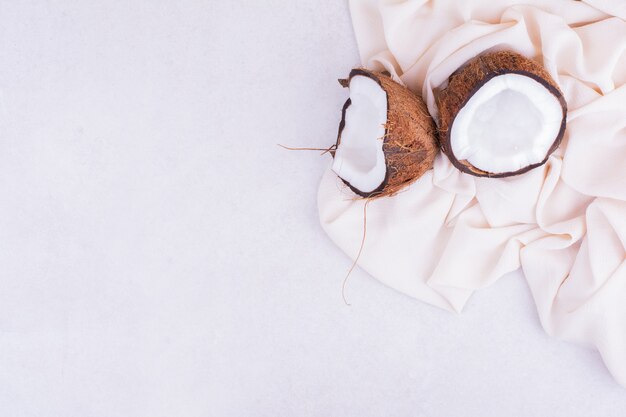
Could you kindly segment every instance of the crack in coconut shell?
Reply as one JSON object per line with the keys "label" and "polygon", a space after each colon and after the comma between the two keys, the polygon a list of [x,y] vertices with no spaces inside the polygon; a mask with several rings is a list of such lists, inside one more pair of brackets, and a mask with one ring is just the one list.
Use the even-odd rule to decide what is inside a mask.
{"label": "crack in coconut shell", "polygon": [[[425,105],[421,98],[405,87],[392,80],[388,75],[363,69],[352,69],[348,79],[338,81],[344,87],[349,87],[351,79],[356,76],[365,76],[375,81],[386,94],[387,102],[387,119],[384,125],[384,135],[377,139],[383,141],[382,148],[385,160],[385,177],[377,188],[372,191],[364,192],[354,187],[351,183],[340,177],[345,184],[358,196],[366,198],[376,198],[395,194],[420,177],[428,170],[432,168],[438,149],[436,126]],[[346,123],[346,113],[351,104],[351,99],[347,99],[342,109],[342,117],[339,126],[335,150],[331,151],[333,158],[341,144],[342,136]]]}
{"label": "crack in coconut shell", "polygon": [[[564,135],[566,126],[567,104],[559,87],[546,70],[538,63],[519,54],[509,51],[501,51],[482,55],[475,58],[454,72],[449,78],[447,87],[441,90],[437,97],[437,103],[439,114],[439,137],[441,144],[441,148],[456,168],[463,172],[476,176],[497,178],[518,175],[526,172],[544,164],[552,153],[558,148]],[[475,94],[497,76],[515,74],[529,78],[537,82],[547,90],[557,99],[562,111],[562,117],[558,131],[545,156],[542,160],[509,172],[491,172],[476,167],[466,159],[457,159],[453,151],[451,134],[457,116]]]}

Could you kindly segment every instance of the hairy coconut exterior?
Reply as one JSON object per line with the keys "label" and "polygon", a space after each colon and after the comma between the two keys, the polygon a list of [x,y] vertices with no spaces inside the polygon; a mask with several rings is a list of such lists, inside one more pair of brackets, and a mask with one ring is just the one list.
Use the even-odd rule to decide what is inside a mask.
{"label": "hairy coconut exterior", "polygon": [[[366,76],[377,82],[386,93],[387,99],[387,122],[385,128],[385,135],[382,139],[386,166],[386,176],[380,186],[372,192],[365,193],[355,188],[349,183],[342,179],[351,190],[361,197],[372,198],[391,195],[397,192],[421,176],[433,166],[434,159],[438,151],[438,145],[436,137],[436,126],[422,99],[405,87],[397,83],[384,73],[374,72],[363,69],[353,69],[347,80],[338,80],[342,86],[348,87],[350,79],[355,76]],[[344,105],[336,145],[340,145],[342,132],[345,126],[345,113],[351,103],[349,98]]]}
{"label": "hairy coconut exterior", "polygon": [[[437,103],[439,114],[439,138],[442,150],[448,157],[454,166],[463,172],[476,176],[500,178],[521,174],[544,164],[548,158],[558,147],[564,135],[566,124],[567,104],[559,87],[549,74],[540,64],[517,53],[509,51],[501,51],[486,54],[476,57],[450,76],[447,87],[439,92]],[[492,173],[481,170],[473,166],[466,160],[457,160],[452,152],[450,142],[450,134],[456,116],[463,107],[476,92],[490,80],[497,76],[511,73],[527,76],[540,83],[559,99],[563,112],[563,118],[560,129],[544,160],[513,172],[499,173]]]}

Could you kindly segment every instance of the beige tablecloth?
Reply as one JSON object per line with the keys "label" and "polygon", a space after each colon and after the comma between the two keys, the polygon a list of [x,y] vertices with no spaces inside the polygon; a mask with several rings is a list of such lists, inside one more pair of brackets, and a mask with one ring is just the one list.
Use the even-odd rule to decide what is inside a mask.
{"label": "beige tablecloth", "polygon": [[[525,1],[523,6],[509,0],[437,0],[433,1],[351,0],[351,14],[363,65],[372,69],[388,69],[395,78],[423,95],[433,116],[437,114],[433,93],[462,63],[486,50],[511,49],[542,62],[563,90],[569,106],[567,130],[561,147],[544,166],[517,177],[505,179],[477,178],[458,172],[442,154],[437,157],[434,168],[399,195],[370,202],[367,208],[367,236],[359,266],[387,285],[416,298],[449,310],[460,311],[472,292],[521,267],[532,292],[543,328],[551,335],[597,348],[617,381],[626,387],[626,87],[626,2],[601,0],[582,2],[570,0]],[[350,256],[355,257],[363,234],[363,200],[358,200],[329,169],[322,180],[319,192],[320,221],[331,239]]]}

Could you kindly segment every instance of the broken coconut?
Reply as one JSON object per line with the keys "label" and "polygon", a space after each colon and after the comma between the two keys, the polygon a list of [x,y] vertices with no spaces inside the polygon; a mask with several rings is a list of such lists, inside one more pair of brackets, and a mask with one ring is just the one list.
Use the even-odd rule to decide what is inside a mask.
{"label": "broken coconut", "polygon": [[436,127],[422,99],[403,86],[395,82],[386,74],[353,68],[347,80],[340,80],[341,85],[350,89],[350,97],[344,105],[335,149],[332,153],[334,158],[332,169],[355,193],[362,197],[379,197],[393,194],[419,177],[432,166],[438,147],[436,140]]}
{"label": "broken coconut", "polygon": [[536,62],[511,51],[501,51],[478,56],[450,76],[447,87],[440,92],[437,98],[440,126],[440,139],[442,150],[456,167],[463,172],[477,176],[494,177],[508,177],[526,172],[545,163],[550,155],[558,148],[565,130],[567,107],[564,97],[558,86],[543,67]]}

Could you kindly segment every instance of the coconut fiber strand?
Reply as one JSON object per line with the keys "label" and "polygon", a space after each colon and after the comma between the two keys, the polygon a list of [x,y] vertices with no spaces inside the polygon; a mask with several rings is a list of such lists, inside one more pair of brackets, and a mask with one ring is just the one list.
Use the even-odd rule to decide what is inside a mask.
{"label": "coconut fiber strand", "polygon": [[[367,209],[367,236],[358,265],[385,284],[416,298],[449,310],[460,311],[473,291],[491,284],[506,273],[521,268],[531,290],[543,328],[552,336],[597,348],[611,373],[620,384],[626,385],[626,147],[626,16],[611,16],[624,10],[609,2],[557,0],[525,1],[523,6],[509,0],[459,2],[450,0],[391,2],[372,0],[351,0],[351,12],[363,66],[373,70],[386,71],[422,96],[437,121],[436,93],[444,89],[451,74],[473,58],[490,51],[512,50],[541,63],[566,97],[568,111],[567,127],[561,145],[543,166],[518,176],[506,178],[479,178],[459,172],[441,152],[436,158],[432,169],[397,195],[372,200]],[[359,250],[362,236],[364,199],[358,199],[329,169],[321,181],[318,200],[321,223],[332,240],[353,259]]]}

